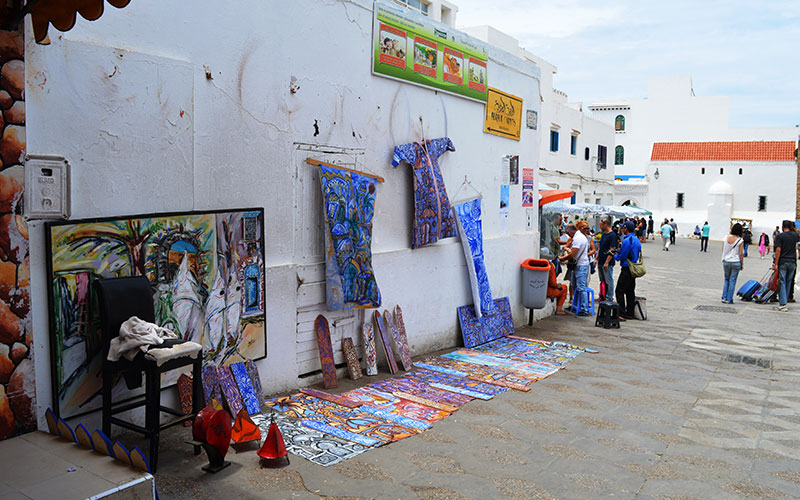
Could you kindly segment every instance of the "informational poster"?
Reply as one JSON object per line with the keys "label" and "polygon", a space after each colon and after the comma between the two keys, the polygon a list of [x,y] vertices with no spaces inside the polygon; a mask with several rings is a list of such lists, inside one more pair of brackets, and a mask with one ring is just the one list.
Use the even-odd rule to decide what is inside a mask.
{"label": "informational poster", "polygon": [[511,155],[509,161],[509,170],[510,184],[515,185],[519,184],[519,155]]}
{"label": "informational poster", "polygon": [[502,157],[501,165],[500,180],[501,184],[510,184],[510,165],[511,155],[506,155]]}
{"label": "informational poster", "polygon": [[516,140],[520,140],[522,110],[523,100],[519,97],[489,87],[488,100],[486,106],[485,115],[484,132],[489,133]]}
{"label": "informational poster", "polygon": [[500,202],[499,206],[500,220],[500,234],[507,234],[507,228],[509,212],[510,194],[510,187],[506,184],[502,184],[500,187]]}
{"label": "informational poster", "polygon": [[375,1],[374,13],[372,70],[373,74],[432,88],[486,103],[488,92],[488,77],[487,72],[488,50],[486,44],[446,25],[437,22],[421,14]]}
{"label": "informational poster", "polygon": [[527,128],[532,129],[537,129],[538,121],[538,115],[537,111],[533,110],[526,110],[526,124]]}
{"label": "informational poster", "polygon": [[522,168],[522,207],[532,207],[534,203],[534,169],[528,168]]}

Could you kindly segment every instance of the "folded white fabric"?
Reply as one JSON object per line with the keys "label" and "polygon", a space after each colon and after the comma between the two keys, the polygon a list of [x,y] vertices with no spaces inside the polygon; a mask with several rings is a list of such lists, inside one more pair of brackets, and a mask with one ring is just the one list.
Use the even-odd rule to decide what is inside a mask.
{"label": "folded white fabric", "polygon": [[110,341],[110,346],[107,358],[110,361],[117,361],[124,356],[127,360],[132,361],[138,353],[137,351],[147,352],[149,346],[154,345],[161,345],[165,339],[174,339],[179,337],[174,332],[134,316],[127,320],[121,325],[118,337],[114,338]]}

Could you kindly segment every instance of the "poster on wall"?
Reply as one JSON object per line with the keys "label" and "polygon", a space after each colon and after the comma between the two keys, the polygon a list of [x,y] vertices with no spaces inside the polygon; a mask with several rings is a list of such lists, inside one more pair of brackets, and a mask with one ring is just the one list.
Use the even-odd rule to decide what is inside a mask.
{"label": "poster on wall", "polygon": [[522,168],[522,207],[532,207],[534,200],[534,169],[526,168]]}
{"label": "poster on wall", "polygon": [[509,159],[509,172],[510,184],[515,185],[519,184],[519,155],[512,155]]}
{"label": "poster on wall", "polygon": [[510,193],[510,186],[506,184],[502,184],[500,187],[500,202],[499,206],[500,220],[500,234],[507,234],[507,226],[509,213]]}
{"label": "poster on wall", "polygon": [[[103,345],[93,284],[98,279],[131,276],[146,276],[151,283],[156,323],[177,333],[180,338],[197,342],[203,346],[204,363],[218,366],[240,361],[266,357],[264,254],[264,212],[262,208],[206,212],[173,213],[48,223],[46,227],[51,333],[51,355],[54,385],[54,407],[63,419],[100,408],[102,383],[101,373]],[[142,392],[129,391],[121,380],[113,389],[114,400],[118,401]],[[175,383],[178,373],[168,372],[162,376],[162,386]]]}
{"label": "poster on wall", "polygon": [[523,100],[519,97],[491,88],[488,89],[488,99],[485,110],[484,132],[493,134],[519,141],[521,130],[521,121]]}
{"label": "poster on wall", "polygon": [[451,93],[455,95],[483,102],[487,102],[488,77],[487,72],[488,50],[486,44],[446,25],[436,22],[424,15],[375,1],[374,10],[372,74],[399,80]]}

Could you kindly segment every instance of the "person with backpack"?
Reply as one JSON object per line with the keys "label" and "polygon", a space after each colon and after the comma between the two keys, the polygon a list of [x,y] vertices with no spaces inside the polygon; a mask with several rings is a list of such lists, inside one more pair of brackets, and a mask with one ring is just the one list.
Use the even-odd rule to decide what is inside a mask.
{"label": "person with backpack", "polygon": [[743,268],[744,248],[742,233],[743,235],[743,229],[741,224],[737,223],[732,226],[729,234],[723,242],[722,260],[724,276],[724,280],[722,294],[722,303],[733,304],[733,297],[738,275]]}
{"label": "person with backpack", "polygon": [[616,261],[620,262],[620,271],[616,291],[616,298],[620,308],[620,317],[624,319],[633,319],[636,298],[635,293],[636,278],[631,273],[630,264],[639,262],[641,254],[641,242],[634,236],[635,226],[633,222],[629,221],[621,226],[623,238],[620,250],[614,257]]}
{"label": "person with backpack", "polygon": [[743,232],[742,236],[743,240],[743,256],[746,258],[748,255],[748,248],[752,243],[752,233],[746,224],[743,228]]}

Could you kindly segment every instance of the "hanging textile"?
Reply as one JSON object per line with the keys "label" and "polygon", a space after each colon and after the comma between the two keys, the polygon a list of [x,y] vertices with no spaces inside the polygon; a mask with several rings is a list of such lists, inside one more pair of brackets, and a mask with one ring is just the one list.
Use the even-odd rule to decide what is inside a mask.
{"label": "hanging textile", "polygon": [[371,235],[376,189],[376,180],[356,173],[320,165],[320,177],[323,200],[326,256],[326,296],[328,311],[355,308],[378,308],[381,304],[381,298],[372,267],[371,258]]}
{"label": "hanging textile", "polygon": [[493,307],[492,295],[484,260],[481,213],[481,198],[476,198],[453,206],[458,229],[466,259],[474,305],[475,315],[479,318],[484,314],[488,314]]}
{"label": "hanging textile", "polygon": [[437,160],[445,151],[456,151],[450,138],[440,138],[417,143],[413,143],[397,146],[394,151],[392,165],[396,167],[400,162],[404,161],[413,166],[413,182],[415,201],[415,211],[412,234],[412,249],[421,247],[434,242],[442,238],[455,237],[456,229],[444,183]]}

